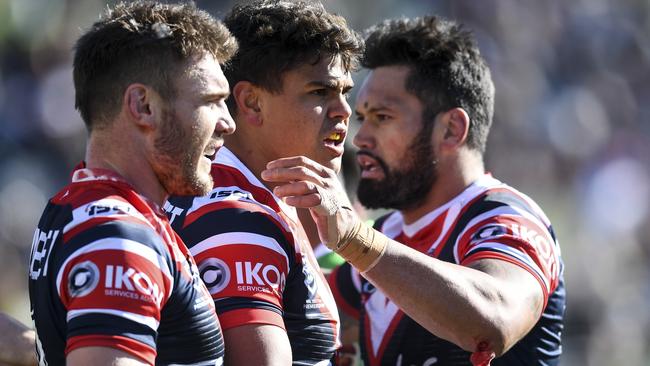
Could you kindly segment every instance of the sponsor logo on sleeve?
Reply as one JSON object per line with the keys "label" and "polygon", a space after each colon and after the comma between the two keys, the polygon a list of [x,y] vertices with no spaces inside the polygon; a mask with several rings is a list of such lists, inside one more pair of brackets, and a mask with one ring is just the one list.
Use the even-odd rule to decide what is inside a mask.
{"label": "sponsor logo on sleeve", "polygon": [[485,226],[478,230],[472,237],[471,242],[477,242],[485,240],[489,238],[496,238],[508,234],[508,229],[505,225],[499,224],[491,224],[486,226]]}
{"label": "sponsor logo on sleeve", "polygon": [[104,292],[106,296],[116,296],[156,303],[159,307],[162,302],[164,295],[158,284],[154,283],[146,273],[138,271],[136,269],[119,265],[106,265],[105,288]]}
{"label": "sponsor logo on sleeve", "polygon": [[286,283],[286,275],[280,272],[276,266],[269,264],[257,263],[247,261],[243,262],[235,262],[237,287],[237,291],[248,292],[258,292],[275,293],[283,291]]}
{"label": "sponsor logo on sleeve", "polygon": [[216,294],[222,291],[229,284],[231,276],[230,271],[226,263],[219,259],[215,258],[209,258],[198,265],[200,276],[211,294]]}
{"label": "sponsor logo on sleeve", "polygon": [[74,265],[70,271],[68,278],[68,293],[70,297],[80,297],[85,296],[92,292],[96,288],[99,281],[100,275],[97,265],[90,261],[84,261]]}

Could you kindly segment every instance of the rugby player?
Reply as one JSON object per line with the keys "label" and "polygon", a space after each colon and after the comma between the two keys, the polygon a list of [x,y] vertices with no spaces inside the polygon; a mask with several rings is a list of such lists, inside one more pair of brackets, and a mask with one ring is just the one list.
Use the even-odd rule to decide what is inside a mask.
{"label": "rugby player", "polygon": [[224,351],[222,334],[212,300],[186,247],[170,226],[162,206],[169,194],[198,195],[207,193],[212,187],[210,160],[223,143],[223,135],[233,133],[235,126],[225,103],[230,88],[219,64],[228,60],[236,50],[236,42],[224,25],[191,4],[178,5],[136,1],[112,6],[76,43],[73,72],[77,106],[89,132],[85,160],[72,174],[71,182],[50,200],[35,231],[30,265],[29,288],[31,307],[37,333],[37,350],[40,363],[50,365],[222,365]]}
{"label": "rugby player", "polygon": [[360,319],[362,355],[366,365],[530,365],[558,365],[560,355],[565,297],[560,249],[549,220],[536,203],[522,193],[485,172],[483,156],[493,113],[494,89],[490,73],[470,33],[459,24],[431,16],[386,21],[369,30],[362,65],[371,70],[358,95],[355,107],[361,126],[354,139],[361,175],[357,196],[365,207],[395,209],[377,221],[374,230],[362,223],[352,210],[334,171],[305,157],[292,157],[270,162],[261,177],[269,182],[286,182],[273,192],[294,207],[311,207],[322,241],[352,264],[338,268],[330,279],[340,307]]}
{"label": "rugby player", "polygon": [[356,65],[362,49],[362,39],[346,25],[342,17],[329,13],[317,2],[258,1],[234,7],[224,21],[239,43],[239,52],[224,70],[233,92],[228,104],[238,127],[237,133],[230,136],[211,165],[215,185],[207,196],[196,198],[173,198],[167,206],[172,225],[186,243],[198,264],[201,275],[214,299],[224,332],[227,364],[238,365],[327,365],[334,356],[338,346],[339,320],[334,299],[320,269],[295,209],[285,204],[272,193],[273,186],[262,182],[259,175],[268,161],[289,155],[304,154],[335,171],[339,171],[351,110],[345,96],[353,86],[350,73]]}

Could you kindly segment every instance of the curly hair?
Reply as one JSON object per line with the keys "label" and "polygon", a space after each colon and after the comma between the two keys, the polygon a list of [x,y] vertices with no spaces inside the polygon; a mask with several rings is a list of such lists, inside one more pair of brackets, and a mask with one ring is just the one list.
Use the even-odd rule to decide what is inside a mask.
{"label": "curly hair", "polygon": [[[263,0],[245,4],[237,4],[226,17],[224,22],[239,43],[239,51],[228,64],[224,71],[231,87],[243,80],[251,82],[271,92],[280,92],[282,88],[282,78],[284,73],[306,63],[317,64],[321,57],[340,56],[344,68],[349,71],[356,69],[363,49],[363,41],[359,34],[350,28],[343,17],[327,12],[320,2],[295,2],[272,0]],[[228,104],[232,111],[235,106],[231,97]]]}
{"label": "curly hair", "polygon": [[425,107],[423,118],[424,123],[432,123],[437,113],[457,107],[463,108],[471,118],[466,146],[484,153],[488,133],[492,122],[494,106],[494,88],[490,71],[482,57],[471,33],[464,29],[462,25],[433,16],[425,16],[420,18],[387,20],[367,30],[366,47],[361,63],[363,67],[373,69],[384,66],[404,65],[411,69],[406,81],[406,89],[418,97]]}
{"label": "curly hair", "polygon": [[129,3],[119,3],[105,13],[76,43],[74,61],[75,106],[79,111],[89,131],[107,126],[119,110],[124,92],[128,85],[137,82],[152,86],[164,99],[169,100],[175,96],[175,85],[173,81],[180,69],[188,60],[210,54],[221,63],[228,61],[237,50],[237,42],[224,25],[204,11],[198,9],[192,4],[164,4],[147,1],[137,1]]}

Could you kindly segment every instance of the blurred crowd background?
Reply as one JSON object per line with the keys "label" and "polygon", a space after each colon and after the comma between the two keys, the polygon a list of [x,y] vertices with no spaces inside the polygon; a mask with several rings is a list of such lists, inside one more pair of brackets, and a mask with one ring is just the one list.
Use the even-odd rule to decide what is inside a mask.
{"label": "blurred crowd background", "polygon": [[[650,365],[650,168],[650,2],[646,0],[499,0],[324,0],[325,7],[346,17],[351,25],[359,31],[385,18],[437,14],[460,21],[473,30],[492,72],[496,87],[496,116],[487,147],[487,167],[494,175],[534,197],[547,212],[561,241],[568,295],[563,365]],[[34,227],[49,197],[64,185],[73,166],[83,158],[85,129],[74,107],[71,68],[71,47],[81,31],[89,27],[106,5],[104,0],[0,0],[0,309],[30,324],[27,288],[27,265]],[[197,5],[221,19],[235,1],[197,1]],[[357,174],[353,164],[346,164],[344,174],[348,187],[354,187]],[[362,83],[363,70],[355,75],[356,84]]]}

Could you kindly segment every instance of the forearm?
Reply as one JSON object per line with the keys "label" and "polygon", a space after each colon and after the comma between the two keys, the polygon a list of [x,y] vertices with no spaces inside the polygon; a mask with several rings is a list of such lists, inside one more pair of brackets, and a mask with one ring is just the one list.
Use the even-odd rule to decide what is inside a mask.
{"label": "forearm", "polygon": [[475,351],[481,342],[486,342],[496,353],[503,348],[505,341],[498,330],[505,321],[503,311],[505,307],[494,284],[494,280],[487,274],[465,267],[452,265],[427,256],[393,241],[386,249],[376,266],[363,275],[378,288],[409,316],[432,333],[454,343],[468,351]]}
{"label": "forearm", "polygon": [[34,331],[28,328],[19,322],[11,318],[4,314],[0,313],[0,364],[13,365],[36,365],[35,344],[35,335]]}
{"label": "forearm", "polygon": [[354,254],[346,258],[361,271],[365,271],[364,276],[393,301],[398,307],[433,334],[448,340],[469,351],[488,349],[499,355],[508,349],[529,331],[534,324],[541,310],[541,290],[531,275],[518,266],[499,260],[486,260],[475,262],[475,269],[435,259],[392,240],[380,233],[366,228],[358,231],[357,236],[368,236],[351,240],[350,245],[370,247],[369,254],[374,265],[367,266],[370,260],[360,260],[358,254],[364,250],[345,248],[345,252]]}

